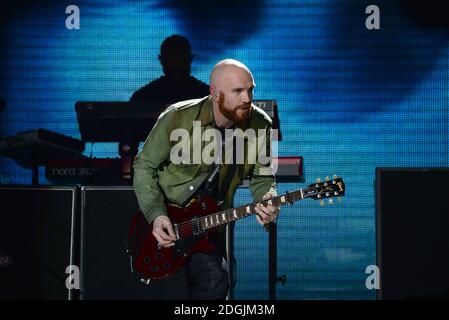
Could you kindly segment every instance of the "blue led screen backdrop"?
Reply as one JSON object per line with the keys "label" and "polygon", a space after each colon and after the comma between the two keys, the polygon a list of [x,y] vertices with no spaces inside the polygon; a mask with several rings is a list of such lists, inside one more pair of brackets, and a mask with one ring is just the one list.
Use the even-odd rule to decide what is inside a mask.
{"label": "blue led screen backdrop", "polygon": [[[25,130],[43,128],[76,138],[80,136],[75,110],[75,101],[128,101],[134,91],[163,74],[158,58],[160,43],[169,35],[180,34],[189,38],[195,58],[192,65],[192,75],[207,83],[211,67],[221,59],[232,58],[242,61],[252,70],[256,82],[255,99],[277,99],[283,139],[278,145],[279,156],[303,156],[305,163],[305,184],[278,184],[279,193],[296,189],[314,182],[316,178],[336,174],[344,178],[348,192],[340,205],[320,207],[316,201],[304,201],[283,209],[278,222],[278,274],[288,277],[286,286],[277,285],[277,299],[375,299],[376,292],[365,287],[366,266],[375,264],[375,211],[374,176],[376,167],[448,167],[448,48],[449,30],[444,18],[428,19],[432,12],[419,12],[402,1],[376,1],[380,11],[380,30],[367,30],[366,25],[368,1],[288,1],[118,1],[76,1],[80,11],[80,29],[66,29],[66,7],[74,3],[41,1],[19,1],[3,10],[1,22],[0,99],[7,103],[1,115],[1,135],[9,136]],[[252,217],[236,224],[235,234],[236,276],[235,299],[268,299],[268,236]],[[31,173],[8,158],[0,158],[0,172],[3,183],[31,184]],[[101,158],[118,156],[116,143],[86,143],[85,155]],[[235,205],[251,201],[248,190],[240,189],[236,197]],[[41,182],[46,183],[41,167]]]}

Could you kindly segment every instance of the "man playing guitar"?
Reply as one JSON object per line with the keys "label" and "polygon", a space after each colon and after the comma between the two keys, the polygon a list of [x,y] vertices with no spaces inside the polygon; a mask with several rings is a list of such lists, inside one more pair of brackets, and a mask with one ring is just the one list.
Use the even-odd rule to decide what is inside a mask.
{"label": "man playing guitar", "polygon": [[[192,225],[174,223],[169,211],[172,209],[179,212],[194,207],[195,199],[207,196],[217,202],[217,210],[232,208],[234,195],[237,189],[245,179],[249,179],[249,185],[254,202],[271,199],[277,195],[275,179],[271,162],[261,161],[261,150],[247,147],[255,140],[248,134],[242,144],[231,142],[232,150],[231,155],[226,142],[227,131],[245,133],[252,128],[254,132],[263,132],[265,151],[271,157],[271,120],[264,111],[252,104],[255,83],[251,72],[246,66],[235,60],[227,59],[215,64],[210,76],[210,95],[201,99],[183,101],[170,106],[162,113],[134,162],[134,187],[141,211],[148,223],[152,225],[152,233],[162,251],[174,247],[187,227],[192,229]],[[192,299],[225,299],[228,291],[228,276],[222,265],[224,229],[219,229],[217,233],[208,234],[208,241],[214,244],[208,252],[197,251],[190,254],[185,264],[190,295]],[[204,161],[205,142],[201,136],[196,134],[198,129],[204,130],[212,129],[220,133],[221,139],[211,139],[219,146],[217,152],[213,151],[214,163]],[[258,223],[262,225],[275,221],[279,212],[279,206],[258,204],[254,209]],[[199,208],[214,205],[203,200]],[[183,131],[190,134],[179,142],[176,138],[183,137]],[[203,227],[216,222],[204,220]],[[179,162],[179,151],[184,152]]]}

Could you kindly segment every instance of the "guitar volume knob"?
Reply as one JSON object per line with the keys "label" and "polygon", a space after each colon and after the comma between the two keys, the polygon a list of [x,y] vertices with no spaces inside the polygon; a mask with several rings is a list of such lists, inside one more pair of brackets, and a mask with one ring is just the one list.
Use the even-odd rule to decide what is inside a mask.
{"label": "guitar volume knob", "polygon": [[170,268],[170,263],[166,262],[165,262],[162,267],[164,268],[162,269],[166,269],[166,270]]}

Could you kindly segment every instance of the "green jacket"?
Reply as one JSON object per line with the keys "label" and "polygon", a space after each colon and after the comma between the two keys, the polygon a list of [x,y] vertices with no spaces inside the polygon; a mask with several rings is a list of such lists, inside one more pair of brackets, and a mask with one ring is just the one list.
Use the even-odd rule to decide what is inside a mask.
{"label": "green jacket", "polygon": [[[133,184],[139,205],[146,218],[151,223],[158,215],[167,214],[165,200],[179,206],[185,205],[197,190],[209,176],[210,171],[214,168],[214,164],[205,164],[202,160],[200,164],[173,164],[170,159],[170,151],[179,141],[170,141],[170,135],[173,129],[184,128],[190,133],[190,145],[193,146],[193,121],[201,121],[201,129],[215,128],[215,124],[211,98],[208,96],[201,99],[184,101],[171,105],[161,114],[146,140],[142,149],[136,157],[133,165],[134,173]],[[254,201],[260,201],[268,191],[276,195],[276,187],[275,178],[270,167],[259,163],[257,153],[250,150],[244,154],[244,164],[239,164],[228,186],[222,187],[223,179],[230,165],[222,164],[220,172],[219,190],[225,190],[223,209],[232,208],[234,195],[237,189],[242,183],[244,179],[249,179],[249,185]],[[238,127],[244,131],[248,128],[262,129],[267,133],[267,145],[270,149],[271,118],[262,110],[254,105],[249,119]],[[195,151],[192,146],[190,152],[191,160]],[[211,142],[201,142],[202,148]],[[250,139],[244,139],[245,147]]]}

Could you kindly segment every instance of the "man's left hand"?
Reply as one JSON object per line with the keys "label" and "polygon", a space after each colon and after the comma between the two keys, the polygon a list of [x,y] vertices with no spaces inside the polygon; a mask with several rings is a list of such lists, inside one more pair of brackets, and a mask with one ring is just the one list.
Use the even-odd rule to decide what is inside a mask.
{"label": "man's left hand", "polygon": [[[256,207],[255,211],[257,212],[256,218],[259,223],[264,226],[266,224],[272,222],[276,222],[277,217],[281,209],[277,206],[270,205],[264,206],[263,205],[259,203]],[[267,200],[272,198],[273,194],[269,192],[263,196],[263,200]]]}

